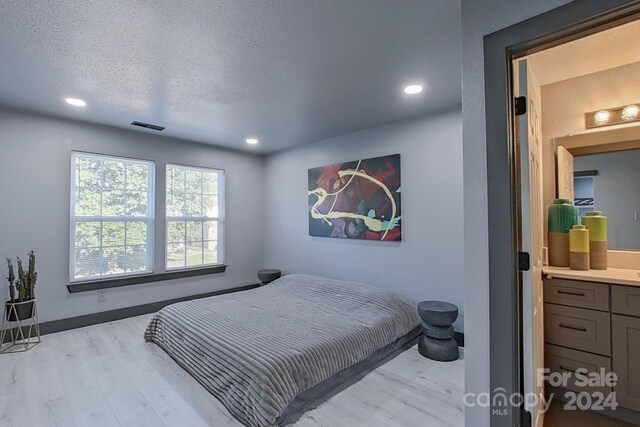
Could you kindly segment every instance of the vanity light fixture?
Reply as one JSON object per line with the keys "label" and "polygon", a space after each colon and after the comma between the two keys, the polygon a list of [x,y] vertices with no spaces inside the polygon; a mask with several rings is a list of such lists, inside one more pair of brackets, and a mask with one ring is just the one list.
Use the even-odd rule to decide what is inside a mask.
{"label": "vanity light fixture", "polygon": [[606,125],[609,121],[611,115],[609,111],[605,110],[601,110],[594,114],[594,122],[597,126],[601,126]]}
{"label": "vanity light fixture", "polygon": [[629,105],[589,112],[585,114],[585,123],[586,129],[591,129],[611,125],[624,124],[634,122],[640,122],[640,106],[636,104],[631,104]]}
{"label": "vanity light fixture", "polygon": [[640,107],[637,105],[629,105],[623,108],[621,115],[621,119],[625,121],[630,121],[635,120],[637,119],[640,112]]}

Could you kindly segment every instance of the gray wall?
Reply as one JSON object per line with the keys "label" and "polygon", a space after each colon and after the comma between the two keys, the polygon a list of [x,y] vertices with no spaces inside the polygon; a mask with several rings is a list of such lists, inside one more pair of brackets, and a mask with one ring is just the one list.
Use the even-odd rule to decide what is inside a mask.
{"label": "gray wall", "polygon": [[[338,137],[269,156],[265,166],[265,237],[264,241],[265,267],[279,268],[288,273],[302,272],[374,284],[388,289],[412,301],[434,299],[450,301],[460,306],[461,315],[455,326],[458,331],[463,331],[463,246],[461,112],[457,110],[371,129]],[[402,183],[402,242],[382,242],[313,237],[308,236],[307,174],[309,168],[396,153],[401,153]]]}
{"label": "gray wall", "polygon": [[[594,199],[596,209],[603,211],[608,218],[608,229],[609,247],[615,249],[640,249],[640,150],[629,151],[574,157],[574,167],[575,171],[588,170],[598,170],[599,175],[594,178]],[[636,212],[639,216],[637,221],[635,216]]]}
{"label": "gray wall", "polygon": [[[467,393],[488,392],[490,387],[489,366],[489,303],[488,240],[486,143],[483,41],[484,36],[569,2],[568,0],[462,0],[462,43],[463,65],[462,75],[463,97],[463,124],[464,208],[465,302],[466,329],[465,334],[465,389]],[[465,417],[467,426],[481,427],[489,425],[489,408],[476,406],[466,408]]]}
{"label": "gray wall", "polygon": [[[256,155],[225,150],[181,140],[166,138],[146,132],[128,131],[0,109],[0,257],[25,254],[30,248],[37,252],[39,277],[36,291],[41,321],[48,321],[249,284],[257,282],[256,271],[262,263],[262,236],[263,224],[261,212],[264,208],[262,192],[263,159]],[[144,284],[107,290],[107,302],[97,303],[97,292],[68,294],[66,286],[69,275],[70,154],[72,150],[77,150],[155,160],[158,181],[163,175],[165,162],[226,169],[226,262],[229,266],[226,273],[181,280]],[[6,289],[4,280],[0,288],[3,298]],[[156,222],[162,222],[162,216],[158,212]],[[3,277],[6,269],[1,267]]]}

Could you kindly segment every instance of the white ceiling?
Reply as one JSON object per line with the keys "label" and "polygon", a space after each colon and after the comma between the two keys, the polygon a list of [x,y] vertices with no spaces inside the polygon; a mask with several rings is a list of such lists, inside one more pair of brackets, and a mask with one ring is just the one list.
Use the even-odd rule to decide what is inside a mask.
{"label": "white ceiling", "polygon": [[[133,119],[167,127],[162,134],[219,145],[262,152],[270,152],[459,105],[461,101],[460,74],[460,1],[448,0],[205,0],[192,1],[58,0],[54,2],[5,0],[0,5],[0,103],[18,108],[127,128]],[[412,98],[402,93],[404,84],[422,82],[426,91]],[[68,96],[83,98],[89,105],[84,109],[71,108],[62,101]],[[256,136],[262,142],[253,148],[243,141],[249,136]]]}
{"label": "white ceiling", "polygon": [[534,70],[541,85],[545,85],[606,70],[640,61],[640,44],[638,40],[640,33],[640,21],[633,22],[602,32],[531,55],[527,58]]}

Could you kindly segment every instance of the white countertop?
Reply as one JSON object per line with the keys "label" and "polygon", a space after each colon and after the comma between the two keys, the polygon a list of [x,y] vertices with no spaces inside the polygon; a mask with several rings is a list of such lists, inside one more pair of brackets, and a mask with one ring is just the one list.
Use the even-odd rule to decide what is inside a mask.
{"label": "white countertop", "polygon": [[619,284],[633,286],[640,286],[640,270],[616,268],[610,268],[606,270],[592,270],[586,271],[572,270],[566,267],[561,267],[543,266],[543,274],[553,278],[558,278],[578,280]]}

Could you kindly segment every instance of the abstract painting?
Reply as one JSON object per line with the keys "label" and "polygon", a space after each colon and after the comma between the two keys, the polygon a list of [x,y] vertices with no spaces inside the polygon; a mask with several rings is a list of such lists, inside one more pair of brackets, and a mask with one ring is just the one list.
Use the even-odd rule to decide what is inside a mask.
{"label": "abstract painting", "polygon": [[313,236],[368,240],[401,241],[401,218],[400,199],[401,193],[400,154],[386,156],[366,159],[309,169],[308,174],[309,234]]}

